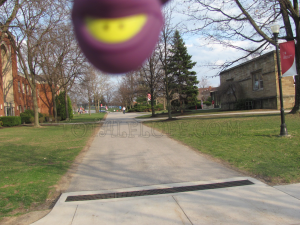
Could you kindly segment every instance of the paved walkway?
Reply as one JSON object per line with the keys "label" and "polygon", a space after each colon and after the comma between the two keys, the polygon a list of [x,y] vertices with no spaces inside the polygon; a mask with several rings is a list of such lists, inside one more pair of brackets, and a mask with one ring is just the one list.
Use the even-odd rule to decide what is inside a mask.
{"label": "paved walkway", "polygon": [[[300,224],[300,199],[299,192],[300,186],[294,185],[293,190],[288,186],[271,187],[253,178],[245,177],[237,172],[209,159],[201,154],[137,122],[132,118],[137,115],[131,114],[111,113],[97,136],[93,142],[70,185],[68,192],[63,194],[51,212],[44,218],[34,223],[34,225],[46,225],[61,224],[72,225],[83,224],[87,225],[102,224]],[[247,185],[227,187],[236,181],[247,181],[252,183]],[[193,191],[188,191],[188,188],[199,188]],[[159,194],[163,191],[168,191],[164,194]],[[223,184],[228,186],[220,188]],[[135,198],[129,195],[137,195]]]}

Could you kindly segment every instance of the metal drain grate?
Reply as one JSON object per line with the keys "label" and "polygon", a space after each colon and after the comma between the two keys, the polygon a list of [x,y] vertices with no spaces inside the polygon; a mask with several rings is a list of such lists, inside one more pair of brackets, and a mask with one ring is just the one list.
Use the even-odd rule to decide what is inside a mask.
{"label": "metal drain grate", "polygon": [[254,184],[254,183],[248,180],[241,180],[239,181],[235,181],[219,183],[201,185],[189,186],[178,187],[161,189],[143,190],[140,191],[124,192],[108,193],[104,194],[84,195],[72,196],[68,196],[65,202],[78,201],[99,200],[104,199],[108,199],[121,198],[130,197],[147,196],[154,195],[167,194],[194,191],[212,189],[241,186],[250,185]]}

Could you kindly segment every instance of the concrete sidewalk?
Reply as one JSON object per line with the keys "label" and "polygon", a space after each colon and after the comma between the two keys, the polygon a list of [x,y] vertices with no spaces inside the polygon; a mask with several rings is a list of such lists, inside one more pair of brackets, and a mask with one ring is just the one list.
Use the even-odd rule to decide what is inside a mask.
{"label": "concrete sidewalk", "polygon": [[[76,173],[67,192],[62,195],[51,212],[46,216],[32,225],[51,225],[56,224],[67,225],[122,224],[300,224],[300,205],[299,194],[300,184],[271,187],[255,179],[247,177],[216,162],[196,151],[175,141],[160,133],[142,125],[134,120],[135,114],[109,114],[106,122],[92,144]],[[248,180],[254,184],[248,185],[225,187],[219,187],[220,183],[237,181]],[[178,191],[192,186],[200,188],[192,191]],[[172,193],[161,194],[162,190],[172,188]],[[146,194],[152,189],[156,195]],[[219,185],[207,186],[215,183]],[[69,201],[71,195],[73,200]],[[126,197],[116,197],[121,195]]]}
{"label": "concrete sidewalk", "polygon": [[[78,225],[86,224],[84,225],[105,224],[109,225],[128,224],[162,224],[166,225],[181,224],[241,224],[246,225],[251,224],[256,225],[261,224],[280,225],[287,224],[291,225],[300,224],[300,200],[290,196],[255,179],[248,177],[238,177],[224,180],[216,180],[208,182],[193,182],[150,186],[115,190],[90,192],[76,192],[63,194],[50,214],[32,225],[51,225],[55,224]],[[248,179],[254,183],[253,185],[225,188],[159,195],[108,199],[66,202],[67,196],[92,195],[110,193],[131,192],[141,190],[157,189],[216,183],[239,180],[243,180]]]}

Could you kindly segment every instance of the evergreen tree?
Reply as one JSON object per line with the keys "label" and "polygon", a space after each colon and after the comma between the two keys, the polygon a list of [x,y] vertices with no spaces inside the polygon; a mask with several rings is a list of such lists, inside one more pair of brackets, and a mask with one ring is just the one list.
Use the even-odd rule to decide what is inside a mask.
{"label": "evergreen tree", "polygon": [[[57,115],[61,117],[61,120],[65,120],[66,119],[66,115],[65,98],[65,92],[59,92],[61,93],[57,96],[56,97],[57,111]],[[69,96],[67,96],[68,102],[68,110],[70,119],[73,119],[72,104]]]}
{"label": "evergreen tree", "polygon": [[173,39],[172,43],[171,54],[168,59],[168,74],[171,74],[172,80],[170,83],[169,88],[174,92],[179,94],[179,100],[181,108],[181,113],[183,113],[184,103],[188,103],[192,104],[196,103],[197,99],[198,91],[197,85],[198,83],[195,71],[189,71],[194,67],[197,62],[192,62],[191,58],[192,56],[188,54],[187,49],[183,40],[180,35],[179,31],[176,29]]}

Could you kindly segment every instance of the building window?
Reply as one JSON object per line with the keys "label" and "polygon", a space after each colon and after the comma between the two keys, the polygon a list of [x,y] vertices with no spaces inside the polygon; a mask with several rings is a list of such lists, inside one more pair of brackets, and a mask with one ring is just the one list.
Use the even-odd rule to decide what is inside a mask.
{"label": "building window", "polygon": [[23,82],[22,87],[22,91],[24,95],[25,92],[25,86]]}
{"label": "building window", "polygon": [[21,85],[19,80],[18,82],[18,91],[20,94],[21,90]]}
{"label": "building window", "polygon": [[5,115],[6,116],[14,116],[15,115],[14,108],[11,103],[5,103],[4,107]]}
{"label": "building window", "polygon": [[23,106],[19,105],[19,110],[21,114],[22,112],[22,107]]}
{"label": "building window", "polygon": [[26,94],[28,94],[28,85],[26,83]]}
{"label": "building window", "polygon": [[261,73],[262,72],[258,72],[253,74],[252,73],[253,85],[253,89],[254,91],[263,89],[263,77]]}

